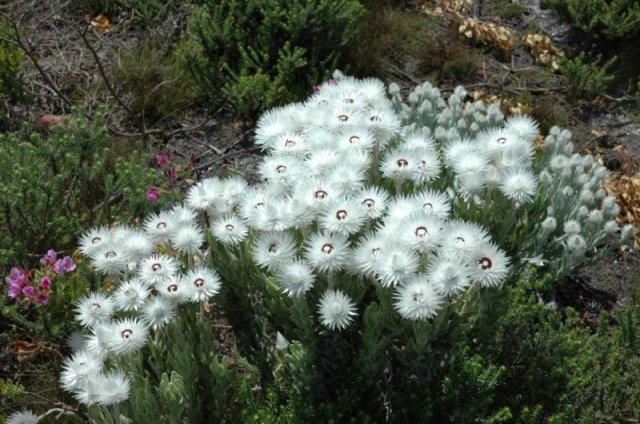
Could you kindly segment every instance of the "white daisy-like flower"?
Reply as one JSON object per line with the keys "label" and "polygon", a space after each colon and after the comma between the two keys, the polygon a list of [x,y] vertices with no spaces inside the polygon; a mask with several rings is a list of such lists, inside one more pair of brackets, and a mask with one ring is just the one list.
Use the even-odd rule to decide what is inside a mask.
{"label": "white daisy-like flower", "polygon": [[226,202],[226,210],[233,210],[239,203],[249,188],[247,181],[241,175],[233,175],[221,180],[221,190],[220,197],[225,204]]}
{"label": "white daisy-like flower", "polygon": [[365,127],[350,127],[342,130],[336,137],[336,147],[340,150],[346,151],[361,150],[368,150],[372,148],[374,144],[374,135]]}
{"label": "white daisy-like flower", "polygon": [[263,231],[270,231],[281,232],[294,226],[295,224],[293,217],[289,214],[288,199],[287,198],[276,198],[272,198],[263,206],[256,209],[254,215],[249,218],[248,222],[250,226]]}
{"label": "white daisy-like flower", "polygon": [[457,157],[455,162],[452,165],[454,172],[459,175],[481,175],[489,164],[488,158],[481,152],[475,151],[461,154]]}
{"label": "white daisy-like flower", "polygon": [[271,156],[265,157],[259,166],[258,172],[260,176],[271,184],[277,184],[284,187],[291,187],[299,177],[305,173],[303,164],[301,160],[291,156],[277,155],[273,155]]}
{"label": "white daisy-like flower", "polygon": [[157,282],[154,287],[160,295],[177,304],[184,303],[189,300],[193,292],[192,286],[184,283],[182,279],[174,276],[173,278]]}
{"label": "white daisy-like flower", "polygon": [[6,424],[37,424],[39,421],[39,417],[30,410],[26,409],[18,412],[14,412],[10,415],[7,418]]}
{"label": "white daisy-like flower", "polygon": [[87,351],[82,350],[75,353],[70,357],[65,359],[62,366],[62,370],[60,374],[60,381],[62,388],[68,391],[74,391],[80,388],[86,388],[89,382],[95,379],[102,371],[104,357],[102,356],[93,354]]}
{"label": "white daisy-like flower", "polygon": [[335,108],[331,112],[330,118],[327,123],[328,127],[331,131],[339,131],[345,128],[362,125],[362,116],[359,114],[357,109],[349,105],[343,104],[337,104]]}
{"label": "white daisy-like flower", "polygon": [[447,221],[442,237],[443,249],[447,254],[453,254],[456,258],[462,262],[467,262],[475,260],[475,251],[484,244],[490,242],[489,236],[487,230],[477,224],[457,220]]}
{"label": "white daisy-like flower", "polygon": [[144,306],[146,300],[150,293],[148,286],[144,283],[142,279],[136,277],[123,282],[117,289],[113,295],[113,300],[116,308],[125,311],[137,311]]}
{"label": "white daisy-like flower", "polygon": [[194,223],[190,223],[179,226],[171,235],[170,239],[172,246],[177,250],[182,253],[192,254],[198,252],[200,248],[203,244],[205,239],[204,232],[200,226]]}
{"label": "white daisy-like flower", "polygon": [[520,114],[516,114],[509,117],[505,122],[505,130],[514,132],[523,139],[529,142],[533,142],[539,133],[539,125],[532,117]]}
{"label": "white daisy-like flower", "polygon": [[190,300],[193,302],[202,302],[216,295],[219,291],[221,287],[221,281],[219,275],[214,270],[201,266],[199,266],[192,269],[182,278],[185,285],[192,285],[192,290]]}
{"label": "white daisy-like flower", "polygon": [[394,295],[395,301],[394,306],[403,318],[411,320],[426,320],[435,317],[443,305],[445,299],[441,293],[437,291],[424,275],[416,275],[407,280],[405,283],[396,287]]}
{"label": "white daisy-like flower", "polygon": [[153,250],[153,240],[144,232],[137,229],[132,229],[127,232],[126,237],[122,239],[121,243],[127,255],[131,261],[138,261],[151,254]]}
{"label": "white daisy-like flower", "polygon": [[279,266],[276,272],[275,277],[280,286],[281,290],[290,297],[298,297],[303,295],[313,287],[315,280],[315,276],[310,265],[306,261],[299,259],[295,259],[284,263]]}
{"label": "white daisy-like flower", "polygon": [[426,184],[434,180],[439,177],[441,170],[441,165],[437,153],[429,149],[419,149],[414,151],[414,158],[410,165],[411,171],[410,179],[417,184]]}
{"label": "white daisy-like flower", "polygon": [[386,222],[396,223],[406,218],[419,208],[416,198],[412,197],[408,197],[403,195],[399,195],[394,197],[389,203],[387,210],[387,215],[384,219],[385,224]]}
{"label": "white daisy-like flower", "polygon": [[323,179],[327,179],[331,177],[333,169],[339,164],[342,158],[334,148],[328,147],[323,147],[311,151],[304,163],[308,175]]}
{"label": "white daisy-like flower", "polygon": [[389,194],[382,188],[374,186],[361,190],[357,195],[357,199],[364,209],[368,218],[371,219],[376,219],[381,217],[385,213],[389,198]]}
{"label": "white daisy-like flower", "polygon": [[416,252],[397,246],[388,249],[385,256],[374,265],[374,269],[376,278],[382,286],[387,287],[396,285],[404,282],[418,271],[420,266],[420,259]]}
{"label": "white daisy-like flower", "polygon": [[263,114],[259,119],[256,126],[255,135],[255,143],[264,149],[271,148],[276,139],[291,130],[290,119],[284,107],[275,107]]}
{"label": "white daisy-like flower", "polygon": [[477,260],[474,266],[471,267],[471,279],[476,282],[482,287],[497,287],[508,275],[509,260],[505,253],[492,243],[485,243],[478,249],[476,254]]}
{"label": "white daisy-like flower", "polygon": [[581,227],[580,223],[576,220],[572,219],[565,221],[563,228],[563,229],[566,234],[579,234],[581,231]]}
{"label": "white daisy-like flower", "polygon": [[358,92],[366,99],[369,104],[377,104],[387,100],[385,95],[386,91],[384,83],[380,80],[376,78],[365,78],[363,79],[355,80],[354,83]]}
{"label": "white daisy-like flower", "polygon": [[317,270],[323,272],[328,272],[337,271],[343,268],[348,263],[351,253],[347,236],[339,234],[331,234],[317,233],[309,237],[307,245],[305,248],[305,258],[312,267]]}
{"label": "white daisy-like flower", "polygon": [[205,179],[190,187],[186,194],[185,201],[188,206],[198,211],[203,211],[215,208],[216,203],[220,201],[220,195],[222,191],[222,185],[218,177],[215,177]]}
{"label": "white daisy-like flower", "polygon": [[82,326],[88,327],[92,327],[96,324],[106,322],[111,318],[114,310],[114,304],[112,299],[103,293],[97,292],[92,292],[84,296],[77,302],[75,310],[76,312],[76,318]]}
{"label": "white daisy-like flower", "polygon": [[336,233],[344,235],[350,235],[356,233],[364,224],[366,217],[365,209],[358,203],[356,199],[343,198],[334,201],[329,205],[327,205],[326,209],[319,219],[320,226],[325,230],[331,233]]}
{"label": "white daisy-like flower", "polygon": [[460,157],[475,153],[478,151],[476,143],[468,139],[457,139],[449,143],[445,146],[444,153],[444,159],[445,163],[449,168],[453,168]]}
{"label": "white daisy-like flower", "polygon": [[386,153],[380,164],[380,170],[383,176],[399,183],[409,180],[414,172],[414,163],[413,165],[414,156],[412,151],[401,149],[396,149]]}
{"label": "white daisy-like flower", "polygon": [[400,128],[401,122],[399,117],[389,108],[375,108],[368,111],[364,117],[364,122],[368,128],[375,136],[377,142],[381,148],[384,148],[391,138]]}
{"label": "white daisy-like flower", "polygon": [[211,233],[215,239],[226,246],[234,246],[239,244],[247,237],[249,230],[248,226],[239,218],[230,214],[229,216],[219,218],[213,221],[210,226]]}
{"label": "white daisy-like flower", "polygon": [[173,217],[173,220],[176,226],[180,226],[194,223],[197,219],[197,212],[191,207],[187,205],[181,204],[177,204],[171,209],[171,213]]}
{"label": "white daisy-like flower", "polygon": [[370,233],[359,239],[357,246],[353,250],[353,258],[349,264],[349,271],[359,275],[375,277],[375,271],[378,264],[386,254],[388,244],[387,243],[384,237],[376,233]]}
{"label": "white daisy-like flower", "polygon": [[431,135],[430,135],[428,130],[423,130],[421,131],[412,131],[405,135],[404,134],[403,140],[404,138],[403,146],[408,149],[415,150],[421,150],[423,149],[431,151],[435,151],[435,141]]}
{"label": "white daisy-like flower", "polygon": [[353,321],[353,317],[357,314],[356,306],[349,296],[339,290],[328,290],[323,295],[320,300],[318,307],[321,323],[331,330],[342,330],[348,326]]}
{"label": "white daisy-like flower", "polygon": [[91,257],[93,264],[97,271],[107,275],[116,275],[126,270],[130,258],[128,256],[122,245],[117,243],[109,242],[101,245],[99,250],[96,251]]}
{"label": "white daisy-like flower", "polygon": [[366,174],[368,163],[362,164],[349,159],[350,155],[346,155],[343,162],[334,167],[330,174],[329,183],[336,187],[336,189],[346,195],[350,195],[363,188],[367,176]]}
{"label": "white daisy-like flower", "polygon": [[104,244],[108,242],[110,238],[110,232],[108,228],[103,226],[99,226],[91,229],[82,235],[79,241],[79,248],[82,253],[86,256],[91,257],[95,255],[101,248]]}
{"label": "white daisy-like flower", "polygon": [[180,266],[177,260],[172,257],[164,255],[154,254],[139,263],[138,270],[139,275],[143,282],[151,285],[163,281],[171,279],[179,270]]}
{"label": "white daisy-like flower", "polygon": [[566,241],[566,245],[567,249],[571,255],[578,256],[582,256],[585,252],[587,248],[587,244],[585,240],[581,235],[577,234],[570,234]]}
{"label": "white daisy-like flower", "polygon": [[130,354],[140,350],[146,343],[148,332],[148,327],[136,318],[126,318],[115,322],[111,326],[111,336],[108,342],[109,350],[117,355]]}
{"label": "white daisy-like flower", "polygon": [[88,342],[89,336],[79,331],[73,331],[68,337],[66,343],[69,348],[74,352],[77,352],[86,349],[86,343]]}
{"label": "white daisy-like flower", "polygon": [[530,143],[521,137],[514,131],[504,128],[498,128],[490,130],[478,135],[478,142],[490,156],[495,159],[502,155],[504,152],[509,151],[527,156],[529,155],[530,147]]}
{"label": "white daisy-like flower", "polygon": [[290,155],[299,157],[303,157],[308,151],[308,147],[305,142],[303,134],[289,132],[283,134],[275,139],[274,143],[270,146],[274,154]]}
{"label": "white daisy-like flower", "polygon": [[293,196],[301,201],[311,209],[315,211],[321,208],[331,200],[339,198],[342,194],[335,185],[321,178],[308,178],[296,185]]}
{"label": "white daisy-like flower", "polygon": [[155,331],[163,327],[172,321],[175,315],[175,304],[161,296],[157,296],[152,299],[143,307],[141,318]]}
{"label": "white daisy-like flower", "polygon": [[143,225],[144,229],[154,242],[160,242],[160,243],[168,241],[173,232],[176,228],[176,224],[173,215],[170,211],[164,211],[159,213],[148,216]]}
{"label": "white daisy-like flower", "polygon": [[443,220],[448,218],[451,210],[451,202],[448,196],[444,193],[439,192],[428,189],[417,193],[414,197],[416,205],[424,212]]}
{"label": "white daisy-like flower", "polygon": [[443,232],[444,226],[443,222],[436,217],[421,210],[415,212],[399,224],[398,229],[399,239],[404,243],[415,249],[420,253],[434,252],[439,249],[441,242],[441,236]]}
{"label": "white daisy-like flower", "polygon": [[84,346],[86,351],[96,356],[102,357],[109,353],[108,344],[111,334],[110,322],[101,322],[94,325],[92,329],[92,334],[88,336]]}
{"label": "white daisy-like flower", "polygon": [[446,296],[450,296],[455,295],[465,290],[471,282],[470,277],[470,272],[469,267],[454,258],[440,257],[436,257],[429,265],[427,277],[439,292]]}
{"label": "white daisy-like flower", "polygon": [[295,256],[297,248],[293,236],[287,232],[264,232],[257,237],[252,249],[252,255],[256,264],[262,267],[269,268],[276,268],[281,264],[291,259]]}
{"label": "white daisy-like flower", "polygon": [[100,374],[97,379],[96,390],[96,402],[101,405],[110,405],[122,402],[129,398],[130,386],[130,381],[126,375],[122,370],[114,370],[104,374]]}
{"label": "white daisy-like flower", "polygon": [[526,169],[514,169],[509,171],[505,174],[501,183],[498,187],[501,192],[509,199],[519,204],[530,203],[537,192],[538,184],[537,179],[532,172]]}

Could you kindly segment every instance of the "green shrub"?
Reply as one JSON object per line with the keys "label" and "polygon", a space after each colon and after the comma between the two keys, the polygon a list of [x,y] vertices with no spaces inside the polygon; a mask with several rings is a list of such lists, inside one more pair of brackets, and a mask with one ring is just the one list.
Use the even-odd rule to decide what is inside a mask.
{"label": "green shrub", "polygon": [[[49,249],[66,250],[73,247],[84,227],[110,221],[128,222],[151,210],[153,206],[145,197],[148,187],[157,185],[155,172],[145,165],[150,159],[135,151],[122,152],[122,157],[114,154],[106,128],[102,125],[100,113],[96,113],[91,121],[82,116],[82,111],[78,111],[69,121],[52,129],[49,134],[31,133],[27,125],[16,133],[0,134],[0,178],[3,183],[0,188],[0,265],[8,267],[28,264]],[[172,196],[164,196],[161,202],[172,201]]]}
{"label": "green shrub", "polygon": [[602,55],[598,55],[594,61],[587,62],[585,53],[581,52],[579,55],[572,59],[567,59],[560,63],[560,71],[568,78],[573,94],[582,97],[593,97],[600,93],[604,92],[608,89],[615,77],[611,72],[613,67],[617,60],[615,56],[602,64]]}
{"label": "green shrub", "polygon": [[591,38],[611,40],[632,39],[640,34],[640,0],[543,0],[543,6],[555,9],[570,23]]}
{"label": "green shrub", "polygon": [[357,20],[362,15],[362,6],[355,0],[310,0],[306,1],[280,0],[261,0],[221,1],[207,0],[189,19],[189,38],[182,43],[181,52],[185,65],[191,71],[200,87],[203,95],[214,102],[220,102],[220,94],[229,101],[239,115],[255,117],[256,113],[269,107],[287,102],[300,100],[307,95],[309,88],[327,78],[339,63],[341,52],[354,35]]}
{"label": "green shrub", "polygon": [[0,18],[0,103],[8,100],[14,103],[20,100],[24,100],[26,96],[24,89],[24,79],[21,73],[23,69],[25,61],[25,55],[23,51],[9,42],[1,40],[4,38],[10,40],[14,38],[13,30],[5,19]]}

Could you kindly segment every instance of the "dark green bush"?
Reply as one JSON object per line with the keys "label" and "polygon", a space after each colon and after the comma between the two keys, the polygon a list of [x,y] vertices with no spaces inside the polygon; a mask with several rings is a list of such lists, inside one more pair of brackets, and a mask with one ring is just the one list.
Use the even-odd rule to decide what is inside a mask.
{"label": "dark green bush", "polygon": [[256,113],[272,106],[302,99],[309,94],[310,87],[326,79],[340,63],[341,52],[355,34],[357,21],[364,9],[356,0],[221,0],[206,0],[202,6],[193,13],[189,20],[189,38],[182,43],[181,52],[185,66],[191,71],[201,89],[202,94],[215,103],[223,98],[231,103],[238,114],[247,117],[255,117]]}
{"label": "dark green bush", "polygon": [[572,59],[563,60],[560,64],[560,71],[566,76],[569,81],[572,93],[577,96],[586,97],[593,97],[600,93],[606,92],[615,78],[612,72],[612,68],[618,59],[615,56],[602,64],[602,55],[598,55],[593,61],[587,61],[585,53],[581,52],[579,55]]}
{"label": "dark green bush", "polygon": [[[128,222],[151,210],[153,206],[146,198],[147,187],[157,185],[157,174],[146,165],[151,159],[130,148],[125,152],[113,153],[108,133],[101,121],[101,113],[96,113],[90,122],[83,116],[82,111],[78,111],[68,122],[52,128],[48,134],[34,133],[26,125],[16,133],[0,134],[0,251],[0,268],[27,265],[51,248],[59,251],[74,248],[80,234],[92,225],[116,221]],[[163,196],[161,203],[172,200],[171,196]]]}
{"label": "dark green bush", "polygon": [[8,22],[4,19],[0,17],[0,102],[4,102],[8,100],[14,103],[25,98],[26,94],[24,91],[24,78],[22,74],[23,68],[25,64],[25,55],[23,51],[14,45],[1,39],[13,40],[14,36],[13,30]]}

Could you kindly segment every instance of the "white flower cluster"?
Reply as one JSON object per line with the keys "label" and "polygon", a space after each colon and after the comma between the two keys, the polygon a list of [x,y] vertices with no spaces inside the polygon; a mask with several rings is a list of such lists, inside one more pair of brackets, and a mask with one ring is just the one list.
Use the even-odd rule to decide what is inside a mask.
{"label": "white flower cluster", "polygon": [[[542,151],[535,152],[535,140],[539,136],[538,125],[529,117],[516,115],[505,120],[497,104],[485,105],[482,101],[466,102],[467,92],[459,86],[445,102],[439,90],[425,82],[408,96],[408,103],[403,103],[397,85],[391,85],[392,102],[400,117],[405,130],[420,131],[435,138],[451,177],[454,189],[449,191],[451,196],[493,212],[486,215],[485,220],[514,218],[512,223],[503,222],[515,229],[530,226],[530,240],[516,240],[529,262],[541,266],[546,264],[555,278],[562,277],[578,266],[602,256],[634,233],[633,227],[629,225],[620,228],[614,220],[620,211],[614,197],[608,196],[602,186],[608,171],[591,157],[575,153],[570,131],[553,128],[545,139]],[[540,205],[548,205],[546,217],[537,222],[524,222],[520,219],[528,213],[504,214],[503,209],[528,209],[533,212]],[[512,202],[510,206],[500,203],[492,194],[497,190]]]}
{"label": "white flower cluster", "polygon": [[[486,230],[475,224],[451,217],[451,201],[447,193],[432,189],[430,185],[441,176],[442,162],[433,137],[421,131],[401,131],[399,118],[386,95],[383,83],[373,79],[362,80],[336,75],[335,81],[323,84],[315,95],[306,101],[271,110],[258,121],[255,140],[267,153],[259,168],[263,183],[249,187],[237,179],[207,179],[190,188],[186,203],[209,216],[213,238],[229,247],[242,242],[250,230],[253,234],[252,255],[255,263],[271,272],[283,292],[292,297],[303,296],[314,288],[319,275],[328,276],[329,283],[319,298],[319,321],[330,329],[343,329],[352,322],[358,306],[348,294],[348,287],[333,286],[331,274],[372,279],[383,287],[393,287],[396,309],[405,318],[417,320],[432,318],[444,304],[447,296],[459,294],[473,284],[496,287],[506,277],[509,261],[504,252],[492,243]],[[529,196],[529,187],[518,186],[520,199]],[[519,144],[508,148],[514,152],[524,150]]]}
{"label": "white flower cluster", "polygon": [[[83,403],[106,405],[120,402],[128,398],[130,383],[124,372],[116,370],[105,371],[105,362],[108,355],[127,356],[139,351],[146,343],[150,330],[156,331],[174,319],[176,305],[187,302],[201,303],[217,294],[220,288],[220,278],[214,270],[203,266],[190,266],[184,273],[182,263],[176,256],[182,255],[190,263],[203,245],[205,232],[196,222],[196,212],[187,206],[177,206],[172,209],[151,216],[143,223],[144,230],[121,226],[110,229],[103,227],[93,228],[83,235],[80,241],[80,250],[89,257],[97,270],[112,277],[117,282],[112,293],[93,292],[80,299],[76,307],[76,318],[91,335],[76,334],[71,343],[76,353],[65,361],[61,378],[61,385]],[[161,252],[173,252],[169,256]]]}

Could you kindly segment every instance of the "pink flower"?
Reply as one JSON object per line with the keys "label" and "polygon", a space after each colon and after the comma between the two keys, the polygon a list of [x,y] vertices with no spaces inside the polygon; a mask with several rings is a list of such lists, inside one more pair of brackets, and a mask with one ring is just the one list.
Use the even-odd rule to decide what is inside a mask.
{"label": "pink flower", "polygon": [[51,249],[47,251],[47,253],[40,259],[40,263],[44,266],[49,266],[53,264],[56,261],[57,257],[57,253],[55,250]]}
{"label": "pink flower", "polygon": [[71,272],[75,270],[77,266],[73,262],[72,258],[66,255],[64,258],[56,261],[53,267],[54,272],[59,275],[65,272]]}
{"label": "pink flower", "polygon": [[154,203],[160,198],[160,190],[155,187],[150,187],[147,191],[147,196],[148,200]]}
{"label": "pink flower", "polygon": [[44,294],[40,294],[42,295],[37,296],[35,300],[36,300],[37,303],[42,304],[47,304],[48,302],[48,296]]}
{"label": "pink flower", "polygon": [[22,294],[25,296],[30,298],[35,296],[37,292],[36,291],[34,287],[30,286],[26,286],[22,288]]}
{"label": "pink flower", "polygon": [[160,154],[156,154],[154,157],[155,162],[157,166],[162,167],[168,164],[169,164],[169,159],[165,156]]}
{"label": "pink flower", "polygon": [[45,276],[41,278],[39,285],[39,289],[44,291],[48,291],[50,290],[52,285],[52,280],[47,276]]}

